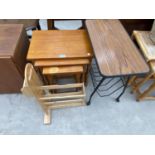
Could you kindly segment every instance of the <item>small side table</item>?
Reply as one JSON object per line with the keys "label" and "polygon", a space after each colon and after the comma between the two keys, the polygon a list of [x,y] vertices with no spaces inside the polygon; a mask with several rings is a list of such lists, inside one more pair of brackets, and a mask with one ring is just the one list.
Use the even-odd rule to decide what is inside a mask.
{"label": "small side table", "polygon": [[88,71],[90,67],[91,62],[93,55],[93,51],[87,32],[84,30],[50,30],[46,31],[37,31],[33,32],[33,36],[31,42],[27,57],[28,60],[33,62],[34,66],[40,67],[39,68],[40,72],[41,71],[43,67],[53,67],[64,66],[83,66],[84,70],[85,77],[85,81],[87,81]]}

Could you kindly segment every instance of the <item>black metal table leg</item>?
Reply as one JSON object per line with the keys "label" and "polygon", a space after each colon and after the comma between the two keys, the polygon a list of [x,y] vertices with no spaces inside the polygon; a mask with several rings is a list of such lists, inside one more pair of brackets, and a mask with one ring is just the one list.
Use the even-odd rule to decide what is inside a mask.
{"label": "black metal table leg", "polygon": [[103,76],[102,78],[94,90],[90,96],[89,101],[88,100],[87,105],[90,105],[91,101],[92,98],[95,93],[99,87],[105,79]]}
{"label": "black metal table leg", "polygon": [[121,97],[124,93],[128,85],[129,79],[129,77],[127,77],[127,80],[121,93],[116,99],[117,102],[119,102]]}

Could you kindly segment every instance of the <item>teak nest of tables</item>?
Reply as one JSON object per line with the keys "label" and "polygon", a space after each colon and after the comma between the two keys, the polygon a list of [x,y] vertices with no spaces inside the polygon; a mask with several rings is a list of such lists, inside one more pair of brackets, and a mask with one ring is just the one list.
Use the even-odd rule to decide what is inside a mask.
{"label": "teak nest of tables", "polygon": [[52,67],[71,66],[77,66],[79,65],[84,67],[85,69],[85,77],[87,77],[89,67],[91,62],[92,56],[92,48],[86,31],[84,30],[50,30],[46,31],[37,31],[33,32],[32,38],[30,46],[27,57],[27,59],[33,62],[34,66],[38,67],[42,69],[46,67]]}
{"label": "teak nest of tables", "polygon": [[[33,32],[32,38],[30,46],[27,57],[27,59],[33,63],[35,67],[39,68],[42,73],[43,77],[48,75],[54,77],[52,76],[58,75],[62,76],[62,74],[85,74],[85,77],[87,77],[87,74],[90,67],[92,56],[92,49],[86,30],[49,30],[47,31],[37,31]],[[37,75],[30,64],[28,64],[26,69],[30,68],[31,71],[25,70],[25,77],[29,77],[29,81],[25,79],[25,85],[23,85],[22,91],[26,93],[33,92],[32,95],[34,95],[43,108],[45,115],[45,123],[50,123],[50,114],[49,110],[51,109],[68,107],[72,106],[76,106],[85,105],[85,88],[83,83],[84,81],[77,80],[78,83],[73,84],[73,83],[68,84],[64,85],[54,85],[48,78],[48,82],[53,84],[44,86],[41,83],[40,88],[46,88],[45,95],[44,97],[37,97],[41,95],[34,87],[38,86],[34,77],[32,74],[30,79],[29,73],[33,72],[35,76]],[[67,92],[63,92],[62,88],[63,89],[67,90]],[[38,77],[35,79],[39,79]],[[71,89],[69,93],[69,89]]]}

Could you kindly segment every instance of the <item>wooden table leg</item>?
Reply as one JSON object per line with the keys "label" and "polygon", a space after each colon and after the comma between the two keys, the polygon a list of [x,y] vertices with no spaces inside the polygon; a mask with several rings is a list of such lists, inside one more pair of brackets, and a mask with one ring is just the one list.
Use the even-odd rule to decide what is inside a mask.
{"label": "wooden table leg", "polygon": [[44,124],[50,124],[51,122],[51,110],[49,109],[47,109],[44,114]]}
{"label": "wooden table leg", "polygon": [[48,29],[49,30],[55,29],[54,24],[54,20],[52,19],[47,19],[47,23]]}

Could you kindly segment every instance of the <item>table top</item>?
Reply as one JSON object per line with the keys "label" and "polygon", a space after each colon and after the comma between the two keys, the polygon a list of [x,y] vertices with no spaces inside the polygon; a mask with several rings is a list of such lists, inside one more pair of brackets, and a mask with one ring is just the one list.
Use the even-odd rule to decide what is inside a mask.
{"label": "table top", "polygon": [[88,58],[92,56],[92,49],[91,45],[87,32],[84,30],[50,30],[46,31],[34,31],[32,37],[31,43],[29,49],[27,57],[28,60],[45,59],[54,59],[73,58]]}
{"label": "table top", "polygon": [[142,56],[128,35],[124,28],[119,21],[120,20],[88,20],[86,21],[86,25],[88,32],[93,48],[94,52],[98,65],[100,71],[103,76],[111,77],[115,76],[136,75],[145,73],[149,72],[149,68]]}
{"label": "table top", "polygon": [[23,30],[23,24],[0,24],[0,56],[9,56],[13,55],[15,51],[18,44],[19,38],[20,40],[21,33]]}
{"label": "table top", "polygon": [[143,53],[147,61],[154,60],[155,60],[155,45],[150,38],[150,31],[135,31],[134,30],[133,35],[135,38]]}

